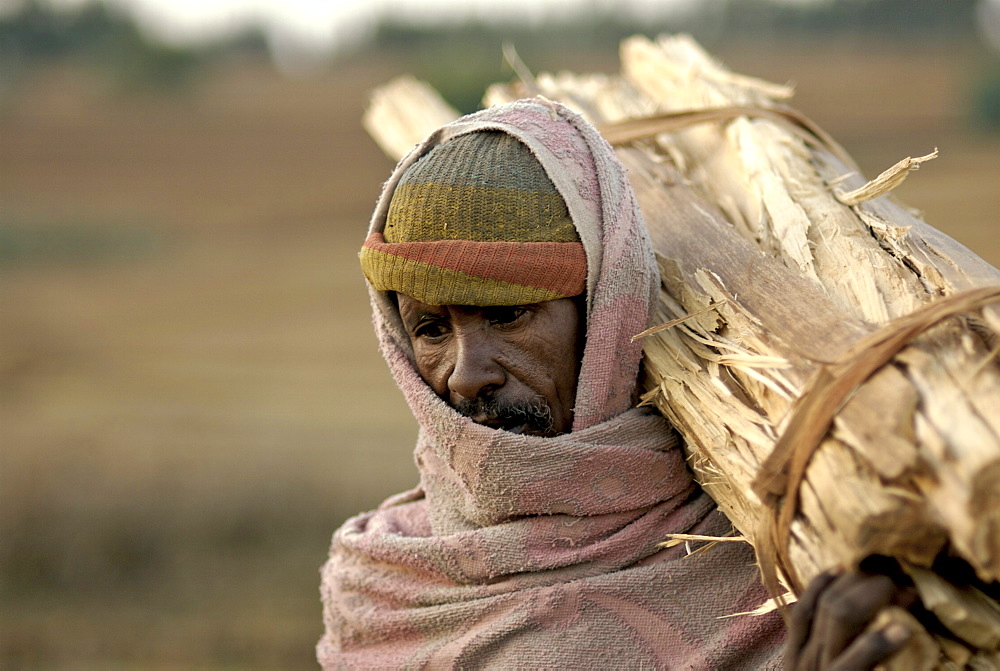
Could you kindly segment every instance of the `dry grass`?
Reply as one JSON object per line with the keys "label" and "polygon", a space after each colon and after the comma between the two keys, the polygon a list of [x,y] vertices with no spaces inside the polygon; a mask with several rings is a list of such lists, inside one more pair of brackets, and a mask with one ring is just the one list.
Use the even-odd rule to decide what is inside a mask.
{"label": "dry grass", "polygon": [[[0,113],[0,231],[19,223],[22,237],[56,222],[72,230],[140,232],[143,245],[125,244],[111,257],[38,252],[0,267],[0,538],[1,594],[0,659],[10,668],[312,668],[312,646],[320,632],[317,574],[330,534],[343,518],[414,482],[412,420],[377,354],[356,257],[370,209],[390,166],[359,127],[366,90],[404,68],[356,66],[316,80],[283,81],[257,69],[221,69],[183,99],[114,101],[89,94],[75,72],[51,72]],[[964,56],[918,51],[908,56],[815,49],[777,56],[755,51],[721,53],[724,60],[753,75],[800,82],[797,105],[840,140],[872,176],[902,157],[941,148],[941,155],[903,185],[900,197],[991,261],[1000,264],[1000,240],[990,228],[1000,207],[1000,138],[969,136],[957,125]],[[920,77],[920,95],[892,85]]]}

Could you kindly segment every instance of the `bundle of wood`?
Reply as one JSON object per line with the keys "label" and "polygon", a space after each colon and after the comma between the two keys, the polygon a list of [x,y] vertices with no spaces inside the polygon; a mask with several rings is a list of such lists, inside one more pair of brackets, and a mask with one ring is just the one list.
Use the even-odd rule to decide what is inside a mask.
{"label": "bundle of wood", "polygon": [[[1000,607],[972,584],[957,586],[938,575],[943,558],[955,558],[984,584],[1000,580],[1000,367],[997,362],[1000,327],[1000,272],[883,195],[929,156],[904,160],[868,184],[834,140],[784,104],[790,89],[729,72],[684,35],[658,39],[631,38],[621,45],[621,75],[529,75],[487,91],[487,105],[538,94],[576,108],[600,128],[627,166],[654,243],[663,279],[658,318],[665,325],[644,334],[647,397],[683,434],[694,474],[759,554],[764,581],[775,591],[797,593],[808,580],[831,565],[852,566],[871,554],[894,556],[913,579],[923,603],[941,623],[930,634],[906,612],[896,608],[885,614],[919,633],[892,668],[920,669],[1000,666]],[[377,92],[366,118],[367,128],[390,155],[397,158],[434,127],[457,115],[414,80],[402,79]]]}

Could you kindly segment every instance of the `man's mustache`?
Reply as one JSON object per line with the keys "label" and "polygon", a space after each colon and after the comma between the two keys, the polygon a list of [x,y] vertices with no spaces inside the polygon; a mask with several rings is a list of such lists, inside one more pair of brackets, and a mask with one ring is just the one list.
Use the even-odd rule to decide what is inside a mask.
{"label": "man's mustache", "polygon": [[554,420],[550,406],[542,396],[525,399],[509,399],[490,395],[478,397],[474,399],[460,399],[453,408],[466,417],[475,418],[481,423],[486,424],[499,423],[504,430],[521,429],[543,435],[554,435]]}

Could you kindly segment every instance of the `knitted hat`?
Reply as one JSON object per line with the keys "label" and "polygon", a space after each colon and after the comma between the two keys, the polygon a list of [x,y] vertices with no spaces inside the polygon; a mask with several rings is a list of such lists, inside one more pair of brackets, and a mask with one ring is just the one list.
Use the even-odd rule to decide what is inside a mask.
{"label": "knitted hat", "polygon": [[434,147],[406,170],[393,192],[383,233],[372,233],[363,245],[360,264],[375,290],[401,292],[431,305],[520,305],[579,295],[585,291],[587,266],[585,253],[564,201],[543,168],[526,145],[504,131],[479,131],[459,136]]}

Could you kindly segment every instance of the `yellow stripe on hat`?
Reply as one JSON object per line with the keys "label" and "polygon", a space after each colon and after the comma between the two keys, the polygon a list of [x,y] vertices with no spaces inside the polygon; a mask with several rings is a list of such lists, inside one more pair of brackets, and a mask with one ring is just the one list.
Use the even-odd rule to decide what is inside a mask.
{"label": "yellow stripe on hat", "polygon": [[360,253],[361,265],[368,280],[376,290],[402,293],[430,305],[475,305],[479,306],[532,304],[566,297],[547,289],[474,276],[469,274],[397,256],[366,247]]}

